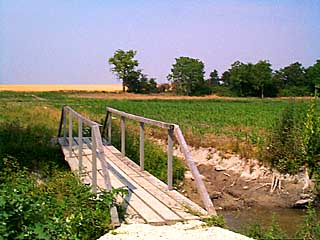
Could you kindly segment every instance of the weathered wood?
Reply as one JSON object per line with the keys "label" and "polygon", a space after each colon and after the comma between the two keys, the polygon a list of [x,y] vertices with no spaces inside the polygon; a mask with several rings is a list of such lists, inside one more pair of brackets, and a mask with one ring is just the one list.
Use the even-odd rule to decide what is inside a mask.
{"label": "weathered wood", "polygon": [[[125,201],[127,201],[126,206],[136,213],[148,223],[156,225],[169,224],[179,221],[198,219],[200,218],[190,213],[194,211],[197,212],[197,208],[200,209],[199,214],[207,214],[204,210],[174,190],[167,190],[167,185],[157,179],[147,172],[140,170],[140,166],[132,162],[126,157],[122,157],[122,154],[112,146],[102,146],[103,148],[104,157],[101,157],[102,153],[99,148],[102,144],[96,143],[98,159],[105,158],[108,163],[108,172],[112,186],[117,188],[126,186],[129,190],[129,195]],[[88,183],[88,176],[92,185],[93,180],[92,162],[92,154],[87,155],[83,155],[84,169],[87,169],[82,178],[84,182]],[[103,165],[103,161],[97,161],[97,168],[98,172],[97,177],[97,192],[103,191],[101,189],[106,189]],[[93,148],[94,143],[90,143],[92,138],[85,137],[87,138],[83,138],[83,148]],[[70,163],[73,165],[77,162],[78,152],[74,147],[73,151],[74,161]],[[77,145],[79,142],[79,138],[74,138],[73,142]],[[98,128],[96,128],[91,131],[96,135]],[[63,142],[63,140],[59,139],[59,143]],[[65,147],[66,150],[68,154],[68,147]],[[99,143],[99,138],[95,140]],[[192,203],[188,205],[188,201]],[[77,166],[72,167],[76,168]]]}
{"label": "weathered wood", "polygon": [[69,112],[69,157],[72,157],[72,148],[73,144],[72,131],[72,113]]}
{"label": "weathered wood", "polygon": [[97,193],[97,150],[95,136],[93,129],[91,129],[92,147],[92,191],[95,193]]}
{"label": "weathered wood", "polygon": [[140,122],[140,168],[143,172],[144,168],[144,123],[142,122]]}
{"label": "weathered wood", "polygon": [[125,155],[125,117],[123,116],[121,116],[121,152],[124,157]]}
{"label": "weathered wood", "polygon": [[106,189],[109,191],[113,190],[112,189],[112,186],[110,181],[109,170],[109,164],[107,163],[103,147],[104,147],[102,141],[100,133],[99,128],[98,126],[94,126],[92,130],[93,130],[97,147],[99,159],[104,176],[105,188]]}
{"label": "weathered wood", "polygon": [[171,126],[168,130],[168,142],[167,153],[168,157],[167,168],[167,179],[168,189],[171,190],[173,189],[173,134],[174,128],[172,127]]}
{"label": "weathered wood", "polygon": [[107,112],[109,113],[108,126],[108,144],[112,145],[111,144],[112,138],[112,114],[111,112]]}
{"label": "weathered wood", "polygon": [[95,125],[97,125],[101,126],[101,125],[83,116],[77,112],[72,109],[71,107],[67,106],[65,106],[64,109],[75,116],[76,117],[82,119],[83,123],[84,123],[90,126],[91,127]]}
{"label": "weathered wood", "polygon": [[151,181],[146,180],[144,176],[140,174],[139,168],[132,168],[127,164],[118,158],[105,147],[106,155],[115,169],[120,169],[131,179],[137,184],[138,184],[145,190],[153,196],[163,204],[173,211],[184,220],[199,219],[199,217],[193,215],[188,213],[186,213],[187,209],[173,198],[168,196],[167,194],[156,187],[156,184]]}
{"label": "weathered wood", "polygon": [[190,152],[189,152],[187,144],[184,138],[180,128],[178,125],[175,125],[175,128],[174,128],[177,139],[181,147],[183,153],[186,159],[187,163],[188,166],[191,171],[193,177],[194,177],[197,189],[204,204],[206,209],[210,215],[217,215],[217,214],[214,207],[209,195],[203,182],[197,167],[196,166],[194,162]]}
{"label": "weathered wood", "polygon": [[66,123],[67,125],[66,120],[66,112],[63,107],[63,135],[65,143],[66,143],[66,138],[67,132],[66,127],[67,129]]}
{"label": "weathered wood", "polygon": [[78,149],[79,165],[79,174],[81,174],[83,165],[83,157],[82,153],[83,147],[82,130],[82,119],[79,118],[78,121],[78,145],[79,145]]}
{"label": "weathered wood", "polygon": [[111,112],[123,117],[148,124],[149,124],[163,128],[169,128],[172,124],[164,122],[151,119],[135,115],[131,114],[121,111],[114,109],[110,107],[106,107],[107,111]]}

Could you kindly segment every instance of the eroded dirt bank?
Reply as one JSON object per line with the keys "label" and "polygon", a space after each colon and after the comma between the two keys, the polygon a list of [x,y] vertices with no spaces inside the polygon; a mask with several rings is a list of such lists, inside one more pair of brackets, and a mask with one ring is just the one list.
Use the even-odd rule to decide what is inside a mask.
{"label": "eroded dirt bank", "polygon": [[[191,152],[206,185],[211,198],[216,208],[222,210],[239,209],[247,207],[255,207],[276,208],[274,207],[288,208],[293,207],[298,201],[302,202],[314,198],[313,193],[307,190],[302,190],[304,183],[302,175],[291,176],[289,175],[282,175],[277,172],[270,169],[257,160],[253,159],[241,159],[238,155],[228,154],[224,154],[212,148],[190,148]],[[180,184],[180,189],[183,193],[194,201],[201,205],[203,205],[196,190],[193,178],[190,172],[187,170],[184,182]],[[183,158],[179,149],[175,149],[174,154],[179,157]],[[273,185],[273,192],[271,189]]]}

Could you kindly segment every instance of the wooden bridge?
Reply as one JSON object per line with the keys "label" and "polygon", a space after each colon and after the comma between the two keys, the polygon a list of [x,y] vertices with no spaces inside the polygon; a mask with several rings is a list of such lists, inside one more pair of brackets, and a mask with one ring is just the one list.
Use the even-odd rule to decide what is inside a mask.
{"label": "wooden bridge", "polygon": [[[66,160],[70,166],[71,170],[77,173],[83,182],[91,185],[93,192],[98,194],[103,190],[109,191],[113,188],[124,188],[128,190],[128,194],[126,198],[122,200],[126,213],[126,217],[125,221],[129,223],[136,222],[143,222],[158,225],[169,224],[181,221],[199,219],[211,215],[216,215],[215,210],[196,166],[193,160],[181,131],[178,125],[158,121],[130,114],[108,107],[106,109],[106,118],[103,126],[83,116],[68,106],[63,106],[62,111],[58,139]],[[167,184],[159,180],[144,169],[144,124],[149,124],[167,129],[168,133],[168,141]],[[195,181],[198,191],[206,209],[205,210],[175,190],[173,188],[173,173],[172,169],[173,153],[173,138],[175,134]],[[140,125],[140,166],[125,156],[125,123],[126,118],[138,121]],[[112,121],[113,115],[120,116],[121,142],[121,152],[111,145]],[[118,225],[120,224],[116,207],[112,207],[110,211],[113,225]],[[91,130],[91,136],[83,136],[83,125],[88,126]],[[106,139],[101,136],[106,135]],[[74,129],[77,125],[77,131]],[[78,133],[73,136],[74,132]]]}

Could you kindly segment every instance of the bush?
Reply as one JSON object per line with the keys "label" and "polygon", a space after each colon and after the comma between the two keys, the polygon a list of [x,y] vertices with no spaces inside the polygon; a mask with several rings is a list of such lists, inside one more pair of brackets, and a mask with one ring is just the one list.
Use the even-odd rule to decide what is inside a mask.
{"label": "bush", "polygon": [[271,137],[269,141],[268,148],[266,153],[266,157],[273,167],[277,169],[281,172],[288,173],[294,173],[298,171],[301,166],[303,161],[302,144],[302,133],[303,125],[306,113],[305,108],[293,101],[284,109],[281,115],[274,127]]}
{"label": "bush", "polygon": [[286,239],[287,237],[280,227],[277,222],[276,216],[274,214],[272,217],[272,221],[270,226],[265,228],[261,227],[262,226],[258,223],[253,224],[248,226],[244,231],[244,234],[249,237],[259,240],[260,239],[267,240],[282,239]]}
{"label": "bush", "polygon": [[298,239],[302,239],[315,240],[320,239],[320,221],[317,220],[316,212],[314,208],[310,206],[309,206],[307,210],[307,213],[304,219],[304,223],[300,226],[300,228],[296,234],[296,238]]}
{"label": "bush", "polygon": [[0,239],[95,239],[107,232],[110,228],[110,206],[114,204],[114,200],[118,194],[124,194],[124,190],[114,190],[110,192],[105,192],[98,196],[92,193],[90,187],[84,185],[68,170],[64,164],[58,147],[49,142],[49,136],[45,127],[22,127],[19,121],[11,124],[0,124]]}
{"label": "bush", "polygon": [[317,96],[310,102],[308,109],[303,105],[297,105],[297,103],[293,102],[284,110],[279,120],[275,126],[270,142],[266,157],[271,163],[273,167],[277,168],[281,172],[288,173],[295,173],[303,166],[309,170],[311,178],[315,172],[317,177],[319,177],[320,157],[320,115],[317,106]]}

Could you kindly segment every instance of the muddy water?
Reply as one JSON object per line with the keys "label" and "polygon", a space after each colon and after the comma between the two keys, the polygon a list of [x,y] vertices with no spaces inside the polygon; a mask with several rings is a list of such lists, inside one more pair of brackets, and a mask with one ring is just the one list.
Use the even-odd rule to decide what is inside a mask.
{"label": "muddy water", "polygon": [[[292,237],[299,227],[299,225],[303,223],[304,217],[306,213],[306,210],[300,209],[272,209],[272,210],[264,208],[250,208],[245,210],[233,211],[224,211],[218,212],[223,215],[226,221],[228,227],[235,231],[241,231],[246,224],[260,223],[263,226],[269,226],[272,220],[273,212],[276,216],[279,224],[282,230],[290,237]],[[320,210],[318,207],[317,212],[318,219],[320,214]]]}

